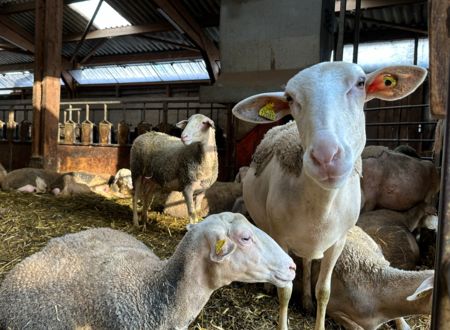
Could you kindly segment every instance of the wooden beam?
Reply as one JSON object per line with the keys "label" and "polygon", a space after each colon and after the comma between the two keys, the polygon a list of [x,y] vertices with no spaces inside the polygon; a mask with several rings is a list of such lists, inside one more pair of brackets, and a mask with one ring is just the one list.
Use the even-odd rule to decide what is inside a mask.
{"label": "wooden beam", "polygon": [[7,41],[24,50],[34,53],[34,49],[33,36],[24,30],[19,26],[4,15],[0,15],[0,37],[7,40]]}
{"label": "wooden beam", "polygon": [[35,35],[36,39],[35,66],[35,82],[33,88],[33,134],[32,153],[33,157],[31,162],[35,165],[39,159],[43,161],[40,164],[43,168],[51,170],[58,170],[57,155],[59,111],[60,113],[60,91],[62,36],[63,4],[63,0],[36,0],[36,30]]}
{"label": "wooden beam", "polygon": [[[371,18],[361,17],[360,20],[367,23],[371,23],[379,26],[388,27],[394,29],[402,30],[416,33],[424,35],[428,35],[428,31],[425,29],[416,28],[405,25],[399,24],[394,23],[381,20],[373,19]],[[355,15],[350,14],[346,14],[349,19],[355,19]]]}
{"label": "wooden beam", "polygon": [[[109,38],[122,36],[135,35],[139,34],[148,33],[164,32],[173,30],[173,28],[170,24],[164,23],[151,23],[149,24],[132,26],[128,26],[115,28],[95,30],[88,33],[85,38],[86,40],[91,39]],[[63,42],[77,41],[81,40],[83,36],[82,32],[77,34],[69,35],[63,37]]]}
{"label": "wooden beam", "polygon": [[181,29],[192,41],[200,49],[206,64],[209,75],[212,82],[215,82],[219,73],[219,68],[220,54],[219,50],[213,42],[203,32],[201,27],[187,10],[187,9],[181,1],[175,0],[152,0],[159,8],[161,15],[167,19],[169,23],[173,25],[177,29]]}
{"label": "wooden beam", "polygon": [[[446,117],[447,101],[447,92],[449,84],[447,73],[449,72],[450,64],[449,56],[450,48],[450,12],[448,0],[431,0],[428,12],[429,30],[429,53],[430,85],[430,109],[432,114],[440,119]],[[450,126],[445,129],[450,130]]]}
{"label": "wooden beam", "polygon": [[87,62],[91,57],[95,55],[96,51],[102,47],[109,39],[108,38],[104,38],[97,41],[96,43],[91,49],[78,63],[80,65],[81,65]]}
{"label": "wooden beam", "polygon": [[74,97],[75,93],[76,85],[75,79],[73,77],[69,72],[70,71],[62,71],[61,73],[61,77],[63,81],[66,88],[68,89],[70,98],[71,97]]}
{"label": "wooden beam", "polygon": [[200,52],[196,51],[182,50],[183,51],[159,52],[155,52],[132,54],[119,55],[103,56],[92,57],[84,64],[87,66],[94,66],[112,64],[116,64],[137,63],[157,61],[172,60],[195,59],[201,58]]}

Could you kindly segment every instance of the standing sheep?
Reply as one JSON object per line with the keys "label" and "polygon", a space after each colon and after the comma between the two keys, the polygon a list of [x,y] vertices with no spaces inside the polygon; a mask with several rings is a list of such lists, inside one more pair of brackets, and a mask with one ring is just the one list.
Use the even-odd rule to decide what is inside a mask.
{"label": "standing sheep", "polygon": [[[362,171],[361,156],[366,140],[363,103],[374,98],[386,100],[397,100],[413,92],[425,80],[426,70],[412,66],[396,66],[384,68],[366,75],[360,66],[351,63],[337,62],[318,63],[302,71],[288,81],[284,92],[259,94],[239,102],[233,109],[234,115],[243,120],[255,123],[273,122],[288,114],[292,115],[296,121],[270,130],[256,150],[252,163],[243,181],[243,196],[248,212],[257,225],[272,236],[284,249],[304,259],[304,291],[303,305],[312,310],[310,278],[310,267],[313,259],[322,259],[319,276],[315,289],[317,301],[316,330],[325,330],[325,313],[330,295],[331,275],[335,264],[345,244],[347,231],[356,223],[359,214],[361,197],[360,178]],[[287,310],[292,288],[279,289],[280,311],[279,329],[287,329]]]}
{"label": "standing sheep", "polygon": [[402,211],[407,210],[419,203],[423,201],[432,204],[434,197],[439,190],[440,179],[437,169],[431,161],[421,159],[407,155],[401,152],[394,151],[382,146],[367,146],[362,153],[363,165],[363,176],[361,181],[362,197],[362,202],[361,206],[363,211],[368,211],[380,208]]}
{"label": "standing sheep", "polygon": [[188,208],[190,222],[195,223],[198,219],[196,212],[200,207],[205,191],[217,180],[218,172],[218,158],[215,140],[215,128],[212,120],[201,114],[195,114],[188,119],[180,122],[176,125],[183,129],[181,139],[157,132],[149,132],[138,137],[134,142],[131,149],[130,162],[134,190],[133,203],[133,224],[138,227],[137,203],[140,198],[143,202],[141,218],[145,224],[151,196],[158,185],[165,191],[182,191]]}
{"label": "standing sheep", "polygon": [[[394,319],[403,326],[403,330],[410,329],[402,317],[406,316],[431,313],[431,299],[433,270],[411,271],[402,270],[392,267],[384,257],[378,245],[360,228],[356,226],[349,230],[346,243],[333,271],[330,300],[327,307],[327,314],[347,329],[374,330],[384,323]],[[312,280],[314,284],[318,279],[319,273],[318,264],[314,263]]]}
{"label": "standing sheep", "polygon": [[207,302],[213,291],[234,281],[251,282],[268,282],[281,287],[289,285],[295,276],[295,265],[290,257],[266,234],[248,222],[241,214],[221,213],[209,217],[199,224],[191,225],[170,259],[162,261],[141,242],[127,234],[107,228],[93,229],[52,239],[44,249],[21,262],[7,275],[0,289],[0,328],[29,329],[142,329],[153,330],[186,329]]}

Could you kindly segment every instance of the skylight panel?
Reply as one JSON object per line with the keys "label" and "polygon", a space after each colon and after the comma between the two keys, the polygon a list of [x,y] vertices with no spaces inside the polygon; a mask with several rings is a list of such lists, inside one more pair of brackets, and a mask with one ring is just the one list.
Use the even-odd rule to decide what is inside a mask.
{"label": "skylight panel", "polygon": [[[131,26],[131,23],[128,21],[114,9],[105,1],[103,1],[99,10],[94,20],[93,24],[96,28],[100,29],[104,29],[116,27],[127,26]],[[89,21],[92,17],[98,4],[99,0],[86,0],[88,1],[76,2],[68,5]]]}

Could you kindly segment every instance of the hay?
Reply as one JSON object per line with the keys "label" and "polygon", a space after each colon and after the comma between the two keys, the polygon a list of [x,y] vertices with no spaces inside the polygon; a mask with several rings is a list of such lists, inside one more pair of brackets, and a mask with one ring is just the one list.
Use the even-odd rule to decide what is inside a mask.
{"label": "hay", "polygon": [[[179,219],[153,212],[149,213],[149,221],[145,232],[132,226],[132,211],[130,207],[130,199],[108,199],[98,196],[59,198],[47,194],[39,195],[35,194],[7,193],[0,191],[0,283],[9,270],[26,257],[40,250],[50,238],[94,227],[109,227],[130,233],[145,243],[161,258],[169,257],[184,234],[187,220]],[[275,329],[278,311],[276,294],[267,294],[262,284],[250,284],[234,283],[216,291],[195,321],[190,325],[189,330],[219,330],[223,329],[256,330]],[[292,304],[289,313],[290,329],[314,329],[314,318],[301,312],[297,304]],[[408,321],[415,330],[429,329],[429,317],[415,317]],[[327,318],[326,329],[343,329]],[[386,326],[382,329],[391,329]]]}

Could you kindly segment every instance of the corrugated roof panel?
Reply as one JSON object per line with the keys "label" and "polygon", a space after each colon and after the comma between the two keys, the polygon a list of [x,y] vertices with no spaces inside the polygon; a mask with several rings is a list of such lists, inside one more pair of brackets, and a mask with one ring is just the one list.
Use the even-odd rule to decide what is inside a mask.
{"label": "corrugated roof panel", "polygon": [[0,88],[4,88],[25,87],[31,87],[33,84],[34,77],[32,73],[25,71],[27,72],[11,72],[0,74]]}
{"label": "corrugated roof panel", "polygon": [[0,64],[2,65],[20,63],[30,63],[34,61],[34,57],[31,55],[24,54],[6,51],[0,51]]}
{"label": "corrugated roof panel", "polygon": [[196,0],[198,1],[183,0],[185,6],[196,19],[199,20],[206,16],[218,16],[220,13],[220,0]]}
{"label": "corrugated roof panel", "polygon": [[79,84],[94,84],[117,83],[155,82],[166,81],[178,81],[205,80],[209,79],[205,64],[202,60],[196,60],[194,61],[180,61],[172,62],[129,65],[120,65],[98,67],[79,69],[70,71],[73,76]]}

